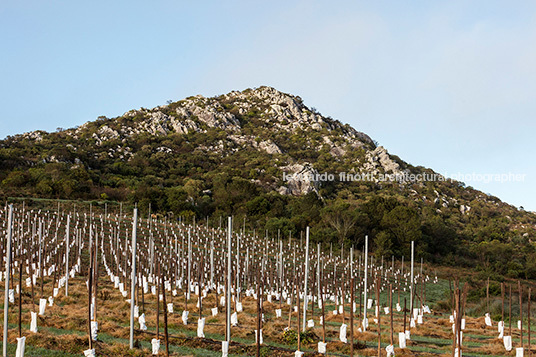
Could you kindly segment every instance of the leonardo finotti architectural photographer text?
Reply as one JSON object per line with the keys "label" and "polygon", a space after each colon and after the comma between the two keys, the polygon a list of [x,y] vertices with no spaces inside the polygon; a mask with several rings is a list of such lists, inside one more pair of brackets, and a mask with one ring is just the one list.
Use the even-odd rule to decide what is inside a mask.
{"label": "leonardo finotti architectural photographer text", "polygon": [[380,173],[376,174],[370,173],[351,173],[341,172],[337,174],[329,173],[309,173],[301,173],[293,174],[283,173],[283,181],[289,181],[293,180],[302,181],[327,182],[331,181],[348,182],[422,182],[453,181],[459,181],[467,183],[472,182],[481,182],[485,183],[496,182],[502,183],[509,182],[521,182],[525,181],[526,174],[512,173],[469,173],[471,174],[458,173],[450,175],[444,175],[436,173],[400,173],[384,174]]}

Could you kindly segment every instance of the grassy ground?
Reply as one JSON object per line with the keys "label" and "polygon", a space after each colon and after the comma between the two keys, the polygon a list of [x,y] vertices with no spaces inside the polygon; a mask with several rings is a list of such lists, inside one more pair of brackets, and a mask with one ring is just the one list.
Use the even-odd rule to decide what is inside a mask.
{"label": "grassy ground", "polygon": [[[27,337],[26,356],[80,356],[88,347],[87,324],[87,293],[83,278],[70,279],[70,295],[66,298],[61,291],[53,307],[48,307],[44,316],[38,318],[38,333],[29,333],[30,312],[33,308],[29,291],[23,291],[22,320],[22,334]],[[99,291],[97,301],[97,319],[99,323],[98,341],[95,346],[98,356],[150,356],[150,341],[156,332],[156,298],[150,294],[145,295],[145,309],[149,330],[145,333],[137,331],[135,338],[137,347],[133,350],[128,349],[130,306],[108,280],[103,277],[99,282]],[[216,296],[210,293],[203,303],[206,320],[205,339],[196,338],[197,319],[200,311],[196,307],[197,300],[195,296],[189,301],[190,323],[186,326],[182,323],[181,314],[184,307],[184,295],[171,296],[168,292],[166,301],[174,303],[174,313],[168,315],[168,332],[170,336],[170,354],[174,356],[220,356],[224,330],[225,317],[221,306],[218,316],[206,316],[215,305]],[[452,332],[447,313],[425,314],[424,323],[411,330],[412,338],[404,350],[396,349],[396,356],[450,355],[452,350]],[[283,318],[275,319],[275,311],[279,306],[279,302],[264,303],[265,323],[263,327],[264,344],[260,355],[269,356],[291,356],[297,348],[296,342],[285,340],[284,330],[289,324],[289,305],[282,304]],[[502,356],[515,354],[505,352],[501,340],[497,339],[497,325],[486,328],[483,317],[468,317],[464,335],[464,356]],[[254,330],[256,321],[255,299],[243,297],[244,311],[238,314],[239,326],[232,329],[231,356],[254,356],[256,351]],[[333,315],[334,306],[326,303],[326,336],[328,355],[338,356],[349,355],[351,345],[341,343],[338,338],[340,326],[343,320],[342,314]],[[355,316],[355,356],[377,356],[378,327],[374,320],[374,310],[369,310],[370,325],[368,332],[358,333],[357,328],[359,319]],[[443,303],[449,296],[449,282],[441,279],[438,284],[427,284],[426,297],[432,308]],[[301,349],[311,355],[315,354],[317,342],[322,339],[322,329],[318,322],[320,311],[316,306],[314,312],[315,327],[310,332]],[[18,330],[18,301],[10,309],[8,355],[14,355]],[[382,350],[390,341],[389,315],[381,314],[381,332]],[[394,312],[394,345],[398,346],[398,332],[403,330],[403,313]],[[160,315],[161,355],[165,352],[163,315]],[[297,316],[294,312],[291,317],[291,329],[297,330]],[[519,331],[514,327],[513,332],[514,348],[519,342]],[[348,324],[350,306],[346,306],[345,317]],[[398,294],[393,294],[393,306],[398,302]],[[381,301],[387,304],[387,294],[383,294]],[[407,294],[401,294],[401,305],[405,297],[409,301]],[[51,283],[46,281],[45,287],[50,290]],[[36,303],[40,296],[35,296]]]}

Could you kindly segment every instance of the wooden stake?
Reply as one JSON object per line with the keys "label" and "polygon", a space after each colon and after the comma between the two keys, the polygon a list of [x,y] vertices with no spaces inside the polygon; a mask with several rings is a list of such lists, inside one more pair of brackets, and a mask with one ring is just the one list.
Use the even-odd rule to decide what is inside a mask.
{"label": "wooden stake", "polygon": [[[290,301],[289,312],[288,327],[290,330],[291,326],[291,318],[293,311],[294,299],[295,289],[292,287],[295,287],[296,283],[296,276],[294,273],[293,277],[292,284],[290,288]],[[299,320],[299,315],[298,317],[298,322]]]}
{"label": "wooden stake", "polygon": [[467,301],[467,294],[469,290],[469,283],[466,283],[463,287],[463,292],[461,301],[460,312],[460,328],[458,332],[458,344],[459,356],[463,356],[462,335],[461,330],[462,330],[461,326],[462,322],[462,315],[464,319],[465,317],[465,304]]}
{"label": "wooden stake", "polygon": [[188,311],[188,295],[190,291],[189,283],[187,280],[185,283],[186,286],[184,290],[184,311]]}
{"label": "wooden stake", "polygon": [[[32,237],[32,241],[33,242],[29,243],[30,249],[29,248],[30,260],[29,265],[30,269],[30,273],[31,291],[32,311],[36,312],[35,311],[35,304],[34,285],[33,280],[34,272],[33,267],[34,263],[33,256],[33,250],[34,246],[33,239],[33,234]],[[11,276],[11,269],[10,269],[6,271],[8,271]],[[11,283],[13,282],[11,279]]]}
{"label": "wooden stake", "polygon": [[512,299],[511,284],[509,284],[509,335],[512,336]]}
{"label": "wooden stake", "polygon": [[528,354],[530,357],[531,353],[531,289],[529,286],[528,295],[528,312],[527,316],[528,320]]}
{"label": "wooden stake", "polygon": [[404,334],[406,330],[406,320],[407,312],[406,299],[404,296],[404,332],[403,330]]}
{"label": "wooden stake", "polygon": [[397,289],[398,301],[399,306],[400,304],[400,297],[401,285],[401,281],[403,277],[403,274],[400,274],[398,280]]}
{"label": "wooden stake", "polygon": [[503,323],[503,331],[504,329],[504,297],[505,295],[504,282],[501,282],[501,319]]}
{"label": "wooden stake", "polygon": [[351,302],[350,311],[350,356],[353,357],[354,353],[354,343],[353,339],[354,335],[354,323],[353,318],[354,314],[353,314],[354,294],[354,278],[352,277],[350,281],[351,286],[350,287]]}
{"label": "wooden stake", "polygon": [[523,314],[522,295],[522,288],[521,283],[518,279],[519,302],[520,314],[519,316],[520,320],[520,347],[523,348]]}
{"label": "wooden stake", "polygon": [[90,249],[90,266],[88,272],[88,301],[89,305],[88,312],[88,324],[89,346],[89,350],[93,349],[91,326],[91,320],[92,298],[92,293],[93,281],[92,283],[93,275],[93,251],[94,250]]}
{"label": "wooden stake", "polygon": [[489,276],[487,280],[486,291],[486,308],[487,310],[485,311],[489,313]]}
{"label": "wooden stake", "polygon": [[380,300],[380,279],[381,278],[377,277],[376,282],[376,298],[378,310],[378,357],[381,357],[381,321]]}
{"label": "wooden stake", "polygon": [[452,286],[452,280],[449,279],[449,285],[450,295],[450,299],[451,309],[453,310],[455,307],[455,299],[454,292]]}
{"label": "wooden stake", "polygon": [[346,278],[344,273],[344,269],[343,268],[342,274],[342,278],[340,281],[341,302],[342,308],[342,323],[344,324],[346,319],[345,316],[345,298]]}
{"label": "wooden stake", "polygon": [[256,328],[257,326],[256,351],[256,357],[260,357],[260,333],[261,317],[260,298],[261,300],[260,293],[260,269],[258,269],[257,272],[257,298],[256,302],[257,314]]}
{"label": "wooden stake", "polygon": [[[53,293],[56,285],[57,277],[59,262],[59,254],[55,254],[54,259],[54,274],[53,278],[52,291],[51,295],[54,296]],[[56,234],[57,236],[57,232],[56,230]]]}
{"label": "wooden stake", "polygon": [[315,320],[314,319],[315,314],[314,313],[315,298],[315,294],[316,284],[315,283],[316,279],[314,278],[316,271],[319,268],[314,266],[312,267],[313,271],[311,277],[312,279],[311,295],[312,296],[311,301],[311,319]]}
{"label": "wooden stake", "polygon": [[459,303],[460,297],[459,292],[459,288],[456,288],[454,296],[455,300],[455,306],[454,311],[456,315],[455,324],[454,334],[453,336],[452,357],[456,356],[455,355],[455,352],[458,342],[459,329],[460,325],[461,318],[459,312]]}
{"label": "wooden stake", "polygon": [[424,278],[422,272],[423,257],[422,259],[421,257],[421,267],[420,274],[421,290],[420,299],[421,305],[421,309],[423,308],[425,304],[424,297]]}
{"label": "wooden stake", "polygon": [[390,314],[390,344],[394,346],[393,341],[393,315],[392,296],[392,284],[390,284],[389,287],[390,292],[389,295],[389,302],[390,306],[389,310]]}

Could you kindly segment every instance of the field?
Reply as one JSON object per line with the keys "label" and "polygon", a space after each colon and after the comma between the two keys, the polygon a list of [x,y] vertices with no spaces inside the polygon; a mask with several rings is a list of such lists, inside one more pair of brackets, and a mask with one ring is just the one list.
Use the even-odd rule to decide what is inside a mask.
{"label": "field", "polygon": [[[15,355],[19,333],[27,338],[25,356],[80,356],[92,346],[97,356],[151,356],[151,340],[157,336],[160,341],[159,355],[166,355],[166,333],[171,356],[220,356],[227,326],[226,308],[229,304],[238,321],[231,329],[229,356],[292,356],[298,349],[308,355],[316,355],[319,341],[327,342],[326,355],[347,356],[351,354],[350,322],[353,318],[353,354],[359,356],[378,356],[378,327],[380,331],[381,354],[387,356],[386,347],[392,342],[396,356],[452,355],[454,335],[450,316],[456,308],[459,317],[465,319],[462,347],[464,356],[496,356],[515,355],[515,347],[520,346],[521,331],[516,327],[520,312],[517,282],[506,281],[503,302],[499,282],[490,282],[488,299],[486,294],[487,282],[470,272],[429,266],[415,257],[413,294],[410,298],[411,276],[410,263],[367,255],[367,267],[363,251],[350,249],[335,254],[323,245],[310,242],[307,256],[307,236],[278,238],[277,233],[260,237],[232,223],[230,262],[227,221],[194,223],[151,215],[136,220],[136,248],[134,254],[138,279],[133,290],[137,315],[134,326],[134,349],[129,349],[131,303],[133,214],[121,208],[83,207],[63,204],[59,207],[30,207],[18,203],[13,206],[12,229],[8,230],[9,206],[0,210],[3,252],[7,250],[8,236],[12,237],[12,256],[10,282],[14,300],[9,305],[8,355]],[[524,348],[527,355],[529,318],[528,282],[522,282]],[[504,315],[507,335],[512,335],[513,350],[506,353],[496,325]],[[369,327],[361,332],[363,318],[365,275],[367,279],[367,298],[373,302],[367,312]],[[45,313],[36,317],[37,332],[30,332],[31,312],[39,312],[39,299],[47,299]],[[410,328],[411,299],[423,321]],[[405,348],[400,350],[398,336],[405,328],[412,335]],[[314,321],[314,326],[303,331],[304,296],[308,298],[306,320]],[[90,321],[98,322],[98,336],[89,336]],[[263,343],[256,346],[256,327],[261,325]],[[341,342],[340,333],[343,322],[347,325],[346,343]],[[147,330],[141,330],[138,316],[144,314]],[[204,317],[205,325],[199,338],[198,321]],[[490,313],[493,326],[486,326],[484,315]],[[226,303],[227,286],[231,289],[231,304]],[[186,326],[182,317],[184,309],[189,312]],[[1,285],[4,293],[6,279],[3,275]],[[379,324],[374,310],[378,304]],[[54,297],[52,307],[48,299]]]}

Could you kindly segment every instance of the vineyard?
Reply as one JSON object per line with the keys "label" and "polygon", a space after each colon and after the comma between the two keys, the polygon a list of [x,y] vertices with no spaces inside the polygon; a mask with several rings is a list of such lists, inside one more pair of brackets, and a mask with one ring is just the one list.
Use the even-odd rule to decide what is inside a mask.
{"label": "vineyard", "polygon": [[421,356],[435,355],[478,356],[531,355],[531,289],[529,283],[515,281],[470,283],[468,277],[436,269],[414,255],[401,260],[371,255],[366,238],[364,247],[345,247],[339,250],[310,240],[308,229],[297,237],[284,237],[277,232],[246,231],[245,225],[231,217],[197,222],[151,214],[141,217],[137,208],[67,203],[40,205],[34,202],[16,202],[0,208],[1,246],[3,254],[1,284],[5,296],[4,305],[3,356],[146,356],[150,355],[195,356],[308,356],[320,354],[334,356]]}

